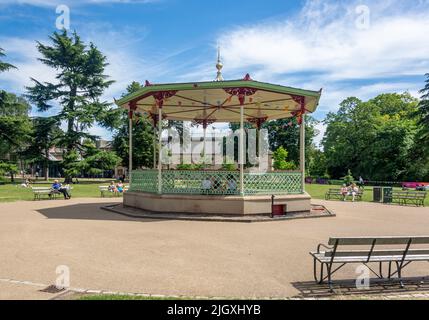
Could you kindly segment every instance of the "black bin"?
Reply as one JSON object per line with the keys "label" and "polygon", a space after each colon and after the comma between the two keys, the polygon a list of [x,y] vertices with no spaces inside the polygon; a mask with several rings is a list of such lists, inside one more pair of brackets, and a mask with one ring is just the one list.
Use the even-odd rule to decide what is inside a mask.
{"label": "black bin", "polygon": [[383,203],[392,203],[392,198],[393,188],[391,187],[386,187],[384,188],[383,189]]}
{"label": "black bin", "polygon": [[378,202],[378,203],[382,202],[383,197],[383,193],[382,192],[383,188],[379,187],[374,187],[373,190],[373,200],[374,202]]}

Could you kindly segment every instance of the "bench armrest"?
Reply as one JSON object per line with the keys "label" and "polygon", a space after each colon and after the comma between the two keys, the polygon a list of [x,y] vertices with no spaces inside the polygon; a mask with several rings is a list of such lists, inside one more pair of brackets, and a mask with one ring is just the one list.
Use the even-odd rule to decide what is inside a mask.
{"label": "bench armrest", "polygon": [[319,253],[322,251],[320,250],[322,247],[328,250],[332,250],[332,248],[324,244],[319,244],[317,248],[317,253]]}

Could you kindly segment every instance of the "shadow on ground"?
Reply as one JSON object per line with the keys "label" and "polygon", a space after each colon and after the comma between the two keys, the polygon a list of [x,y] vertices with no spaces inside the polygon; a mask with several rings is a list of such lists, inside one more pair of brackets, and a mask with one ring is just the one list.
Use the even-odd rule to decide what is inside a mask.
{"label": "shadow on ground", "polygon": [[154,219],[137,219],[133,218],[107,211],[102,209],[102,207],[114,205],[116,203],[87,203],[83,204],[74,204],[50,208],[46,208],[35,210],[40,213],[49,219],[62,219],[69,220],[67,219],[86,220],[96,220],[119,221],[154,222],[160,222],[160,220]]}
{"label": "shadow on ground", "polygon": [[331,292],[327,284],[322,284],[320,285],[313,281],[305,282],[295,282],[291,284],[300,292],[299,297],[306,298],[335,298],[341,296],[352,296],[357,297],[362,296],[369,296],[373,295],[378,296],[401,295],[423,292],[429,292],[429,279],[425,277],[417,277],[413,278],[404,279],[404,288],[401,288],[398,280],[393,280],[389,281],[376,279],[370,280],[370,289],[358,289],[356,285],[356,279],[350,280],[346,280],[334,281],[334,292]]}

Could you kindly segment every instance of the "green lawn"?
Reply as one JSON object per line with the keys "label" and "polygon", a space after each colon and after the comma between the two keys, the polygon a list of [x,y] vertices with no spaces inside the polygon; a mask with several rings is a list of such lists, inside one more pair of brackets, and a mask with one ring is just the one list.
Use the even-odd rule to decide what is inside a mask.
{"label": "green lawn", "polygon": [[[102,185],[108,185],[111,180],[101,179],[81,179],[78,184],[72,184],[72,197],[81,198],[87,198],[100,197],[100,192],[98,187]],[[33,200],[33,194],[31,188],[24,188],[20,186],[21,181],[17,179],[16,184],[7,183],[4,185],[0,185],[0,202],[9,202],[23,200]],[[43,181],[38,182],[33,184],[32,187],[50,187],[52,183],[52,180],[47,183]]]}
{"label": "green lawn", "polygon": [[[325,199],[325,195],[327,191],[331,188],[340,188],[340,186],[327,185],[307,184],[306,187],[306,191],[315,199]],[[374,201],[373,200],[373,187],[365,187],[364,195],[363,197],[363,201],[370,202]],[[429,207],[429,197],[427,197],[425,201],[425,205]],[[395,190],[402,190],[399,188],[395,188]]]}
{"label": "green lawn", "polygon": [[[99,186],[102,185],[108,185],[111,180],[101,179],[81,179],[79,184],[73,184],[72,197],[77,198],[87,198],[100,197]],[[33,200],[33,195],[31,189],[22,188],[20,185],[20,180],[17,180],[15,184],[6,183],[5,185],[0,185],[0,202],[8,202],[22,200]],[[339,186],[308,184],[306,186],[306,191],[315,199],[325,199],[325,193],[331,188],[340,188]],[[366,187],[364,192],[363,201],[369,202],[373,201],[373,187]],[[52,180],[48,183],[40,181],[32,185],[36,187],[48,187],[52,184]],[[425,202],[426,206],[429,206],[429,197],[427,197]]]}

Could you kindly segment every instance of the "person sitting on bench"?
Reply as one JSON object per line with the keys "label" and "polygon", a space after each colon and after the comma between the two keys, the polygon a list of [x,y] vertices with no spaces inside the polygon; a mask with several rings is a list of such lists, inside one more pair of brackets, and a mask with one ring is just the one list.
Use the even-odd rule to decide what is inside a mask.
{"label": "person sitting on bench", "polygon": [[356,184],[353,183],[350,187],[350,189],[348,195],[351,195],[352,197],[352,201],[355,202],[356,195],[359,193],[359,189]]}
{"label": "person sitting on bench", "polygon": [[343,201],[345,201],[347,196],[349,192],[349,188],[344,184],[342,187],[340,192],[343,197]]}
{"label": "person sitting on bench", "polygon": [[51,187],[54,191],[61,193],[64,195],[64,199],[67,200],[71,198],[69,193],[68,192],[68,188],[61,185],[58,180],[55,180]]}

